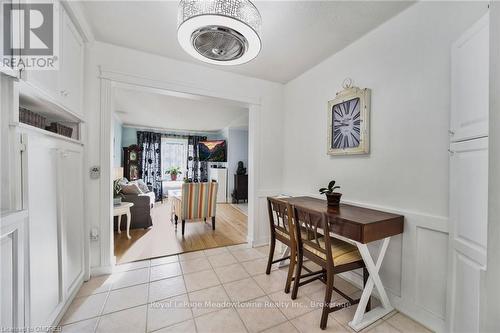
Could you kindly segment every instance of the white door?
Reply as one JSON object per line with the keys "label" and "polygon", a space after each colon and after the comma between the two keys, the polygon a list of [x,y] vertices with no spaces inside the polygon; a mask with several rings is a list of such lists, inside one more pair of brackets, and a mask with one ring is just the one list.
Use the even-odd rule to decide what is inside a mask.
{"label": "white door", "polygon": [[62,149],[59,153],[60,162],[59,166],[60,184],[59,188],[60,192],[61,207],[62,243],[61,247],[63,256],[63,283],[65,296],[72,293],[83,277],[84,271],[84,238],[83,193],[82,154],[81,149],[75,148],[74,150],[68,149]]}
{"label": "white door", "polygon": [[479,317],[481,277],[486,266],[488,187],[488,138],[482,138],[453,144],[450,147],[450,256],[451,263],[450,270],[451,277],[448,303],[449,309],[450,332],[479,332]]}
{"label": "white door", "polygon": [[26,157],[23,161],[26,167],[29,221],[29,302],[30,326],[51,325],[58,306],[62,299],[60,287],[60,256],[58,236],[60,230],[58,220],[57,174],[57,148],[52,140],[41,137],[28,137],[26,144]]}
{"label": "white door", "polygon": [[463,34],[452,46],[451,115],[450,137],[452,141],[458,141],[487,136],[488,132],[489,90],[489,15],[486,15]]}
{"label": "white door", "polygon": [[62,97],[63,104],[72,111],[80,115],[82,114],[82,104],[83,76],[83,42],[79,34],[65,10],[61,9],[61,67],[60,72],[61,74],[60,93]]}

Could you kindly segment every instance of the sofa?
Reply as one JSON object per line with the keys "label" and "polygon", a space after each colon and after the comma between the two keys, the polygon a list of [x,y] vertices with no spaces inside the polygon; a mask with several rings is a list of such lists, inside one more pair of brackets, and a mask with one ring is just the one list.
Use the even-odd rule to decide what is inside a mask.
{"label": "sofa", "polygon": [[[122,202],[130,202],[134,204],[130,209],[131,213],[131,223],[130,228],[133,229],[148,228],[152,226],[151,210],[153,207],[155,200],[155,194],[141,181],[136,181],[130,182],[125,178],[120,178],[119,182],[122,187],[122,191],[120,194],[122,198]],[[136,193],[124,193],[123,187],[132,183],[136,183],[141,190]],[[117,222],[116,217],[114,222]],[[115,225],[115,231],[117,228]]]}

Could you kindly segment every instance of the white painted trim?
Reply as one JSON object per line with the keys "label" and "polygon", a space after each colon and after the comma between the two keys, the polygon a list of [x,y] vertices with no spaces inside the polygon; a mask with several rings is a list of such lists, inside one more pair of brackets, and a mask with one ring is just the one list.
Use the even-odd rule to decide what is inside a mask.
{"label": "white painted trim", "polygon": [[92,267],[91,271],[96,273],[109,271],[108,267],[113,268],[114,247],[112,237],[113,233],[112,226],[112,189],[110,176],[112,172],[112,143],[111,118],[114,110],[113,105],[113,89],[124,85],[140,87],[149,91],[168,90],[182,94],[203,96],[222,99],[245,104],[249,109],[249,150],[248,154],[249,184],[249,198],[248,225],[248,233],[247,238],[250,244],[264,244],[264,239],[255,242],[255,225],[258,219],[258,200],[256,187],[260,182],[259,160],[261,140],[260,132],[260,98],[231,94],[224,90],[209,90],[190,83],[174,81],[170,82],[151,79],[137,75],[108,71],[99,68],[100,90],[100,134],[101,144],[100,159],[101,169],[99,210],[100,214],[100,266]]}

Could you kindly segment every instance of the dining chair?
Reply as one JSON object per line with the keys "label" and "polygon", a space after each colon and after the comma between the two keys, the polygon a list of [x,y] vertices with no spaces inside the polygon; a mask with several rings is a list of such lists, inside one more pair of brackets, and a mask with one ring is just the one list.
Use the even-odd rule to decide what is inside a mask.
{"label": "dining chair", "polygon": [[[271,266],[276,263],[289,259],[290,259],[290,264],[288,267],[288,273],[285,288],[285,293],[289,293],[296,261],[296,249],[295,242],[292,247],[292,241],[294,238],[294,231],[289,220],[288,207],[287,202],[277,199],[279,198],[267,197],[270,229],[270,235],[271,237],[268,261],[266,270],[266,274],[269,275],[271,271]],[[274,259],[274,253],[277,240],[289,247],[290,255],[278,259]]]}
{"label": "dining chair", "polygon": [[[359,299],[355,300],[334,286],[334,275],[345,272],[357,269],[363,269],[363,280],[365,284],[368,278],[368,274],[361,256],[355,245],[331,236],[328,218],[326,214],[311,210],[306,207],[302,207],[297,205],[291,206],[289,204],[290,219],[296,235],[296,248],[297,262],[295,266],[296,271],[293,279],[294,283],[291,298],[296,299],[299,287],[320,278],[326,285],[324,301],[322,305],[322,314],[320,322],[320,329],[326,329],[329,313],[342,309],[348,306],[354,305],[359,303]],[[302,274],[303,263],[304,257],[317,264],[322,268],[320,276],[310,273]],[[334,290],[348,301],[345,303],[331,306],[331,298]],[[309,277],[309,279],[301,281],[304,277]],[[370,302],[367,306],[367,312],[370,308]]]}

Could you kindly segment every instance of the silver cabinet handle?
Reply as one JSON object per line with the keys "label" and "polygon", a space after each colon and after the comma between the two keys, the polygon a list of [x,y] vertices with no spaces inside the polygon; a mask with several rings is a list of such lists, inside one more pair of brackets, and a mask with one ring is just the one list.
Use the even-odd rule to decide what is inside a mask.
{"label": "silver cabinet handle", "polygon": [[455,153],[456,152],[450,149],[448,149],[448,151],[450,155],[454,155]]}
{"label": "silver cabinet handle", "polygon": [[455,136],[455,131],[454,131],[450,129],[451,130],[448,130],[449,135],[453,136],[454,134]]}

